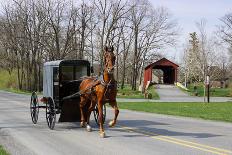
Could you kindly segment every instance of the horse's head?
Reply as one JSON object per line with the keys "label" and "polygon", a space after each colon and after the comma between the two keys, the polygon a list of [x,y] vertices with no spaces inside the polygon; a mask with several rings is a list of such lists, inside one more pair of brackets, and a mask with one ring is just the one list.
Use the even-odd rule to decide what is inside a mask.
{"label": "horse's head", "polygon": [[114,50],[113,46],[109,48],[106,46],[104,50],[105,50],[104,53],[105,70],[110,74],[112,74],[114,70],[115,60],[116,58],[113,52]]}

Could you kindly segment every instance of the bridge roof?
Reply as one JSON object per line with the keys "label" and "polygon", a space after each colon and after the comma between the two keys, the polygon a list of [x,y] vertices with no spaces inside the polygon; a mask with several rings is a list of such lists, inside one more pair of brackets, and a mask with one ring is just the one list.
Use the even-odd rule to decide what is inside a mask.
{"label": "bridge roof", "polygon": [[171,61],[165,58],[163,58],[157,61],[152,63],[145,67],[145,70],[149,68],[155,68],[157,66],[172,66],[173,68],[177,68],[180,66]]}

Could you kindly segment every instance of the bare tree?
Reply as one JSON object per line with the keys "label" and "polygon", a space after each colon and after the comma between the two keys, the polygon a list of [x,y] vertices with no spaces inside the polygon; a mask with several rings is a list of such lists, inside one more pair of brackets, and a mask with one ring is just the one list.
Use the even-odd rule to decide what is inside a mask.
{"label": "bare tree", "polygon": [[152,8],[150,3],[146,0],[140,1],[135,0],[132,4],[130,20],[131,20],[131,26],[133,30],[134,36],[134,48],[132,70],[132,89],[136,91],[137,79],[139,74],[141,82],[143,70],[145,66],[145,61],[149,55],[153,54],[157,49],[161,48],[165,45],[171,45],[175,44],[175,38],[177,34],[176,25],[175,21],[170,20],[170,15],[167,10],[168,9],[162,8]]}
{"label": "bare tree", "polygon": [[232,46],[232,13],[228,13],[230,14],[227,14],[223,17],[220,19],[223,24],[223,26],[222,24],[219,28],[221,34],[220,34],[223,40],[231,45],[229,46]]}
{"label": "bare tree", "polygon": [[116,69],[116,76],[118,81],[122,83],[121,86],[123,89],[125,82],[131,81],[132,87],[135,91],[138,80],[141,83],[143,71],[147,61],[151,56],[158,55],[157,50],[167,45],[172,45],[175,41],[176,34],[174,30],[176,26],[174,21],[170,20],[170,16],[167,10],[163,8],[153,8],[147,0],[140,1],[136,0],[132,1],[122,0],[96,0],[75,2],[72,0],[42,0],[38,1],[34,0],[12,0],[4,8],[0,20],[0,31],[2,35],[0,39],[0,58],[1,56],[0,65],[10,72],[13,70],[17,70],[18,88],[28,90],[41,90],[42,80],[42,66],[44,62],[53,60],[64,59],[91,59],[92,65],[96,60],[102,67],[103,61],[103,45],[114,45],[117,56]]}
{"label": "bare tree", "polygon": [[185,51],[185,56],[184,60],[186,60],[185,65],[185,81],[188,81],[192,83],[197,82],[205,82],[206,80],[206,76],[210,76],[210,80],[217,79],[218,81],[218,77],[222,73],[220,72],[226,68],[222,66],[220,70],[221,62],[221,61],[225,62],[225,59],[222,60],[222,55],[219,54],[223,52],[222,44],[217,41],[217,40],[215,36],[211,36],[207,34],[206,29],[206,21],[204,20],[199,21],[201,22],[196,23],[196,25],[199,31],[197,36],[197,32],[190,33],[190,40]]}
{"label": "bare tree", "polygon": [[123,17],[123,15],[128,11],[124,9],[127,3],[128,2],[124,2],[121,0],[95,0],[94,3],[94,5],[97,11],[96,13],[98,16],[99,22],[97,28],[98,30],[97,35],[98,33],[98,38],[100,38],[100,46],[99,51],[100,49],[100,56],[99,54],[100,59],[100,63],[101,69],[103,66],[103,49],[104,45],[112,45],[113,41],[113,40],[109,38],[114,30],[117,28],[117,23],[119,20],[119,19]]}
{"label": "bare tree", "polygon": [[232,59],[232,49],[231,51],[232,47],[232,13],[229,13],[227,14],[223,17],[220,19],[222,23],[223,24],[219,26],[219,32],[218,34],[220,38],[221,36],[221,38],[228,46],[228,51],[230,59]]}

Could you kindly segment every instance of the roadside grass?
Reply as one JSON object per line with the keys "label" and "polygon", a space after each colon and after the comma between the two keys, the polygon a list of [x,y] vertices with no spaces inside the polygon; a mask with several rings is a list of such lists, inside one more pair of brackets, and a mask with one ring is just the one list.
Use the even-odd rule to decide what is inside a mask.
{"label": "roadside grass", "polygon": [[0,89],[15,88],[17,87],[17,79],[15,71],[12,71],[12,72],[10,75],[8,71],[4,70],[1,70],[0,68]]}
{"label": "roadside grass", "polygon": [[[128,85],[126,85],[124,89],[118,89],[117,97],[120,98],[130,98],[135,99],[144,98],[144,94],[143,94],[139,91],[138,90],[134,91],[130,89],[132,88]],[[152,86],[148,88],[148,92],[152,94],[152,99],[159,99],[159,96],[156,91],[154,87]]]}
{"label": "roadside grass", "polygon": [[148,93],[152,94],[152,99],[154,99],[159,100],[160,98],[157,92],[156,91],[155,87],[153,85],[151,86],[147,89]]}
{"label": "roadside grass", "polygon": [[232,122],[232,102],[216,103],[184,103],[165,102],[167,103],[159,102],[148,102],[122,103],[123,102],[119,103],[119,108],[145,112],[163,114],[181,116],[198,118],[210,120],[216,120],[221,121]]}
{"label": "roadside grass", "polygon": [[[210,96],[215,97],[230,97],[232,96],[231,91],[231,89],[229,88],[210,88]],[[200,84],[196,84],[198,96],[204,96],[204,86],[201,82]],[[194,89],[194,85],[191,85],[189,86],[188,87],[189,90],[187,91],[192,95],[194,95],[195,91]]]}
{"label": "roadside grass", "polygon": [[144,98],[144,96],[141,92],[137,90],[135,91],[131,90],[131,87],[129,85],[125,85],[124,89],[120,89],[119,87],[117,95],[118,98]]}
{"label": "roadside grass", "polygon": [[[30,95],[32,94],[32,92],[19,90],[20,89],[10,88],[2,88],[4,89],[0,89],[8,92],[10,92],[19,94],[23,94]],[[42,94],[40,93],[39,93],[37,94]]]}
{"label": "roadside grass", "polygon": [[[17,89],[17,76],[16,71],[12,71],[12,72],[10,75],[8,71],[4,70],[1,70],[0,68],[0,90],[2,90],[14,93],[22,94],[26,94],[28,95],[32,93],[28,91],[24,91]],[[40,94],[42,93],[37,93]]]}
{"label": "roadside grass", "polygon": [[4,149],[0,144],[0,155],[9,155],[9,152],[8,154],[6,150],[4,150]]}

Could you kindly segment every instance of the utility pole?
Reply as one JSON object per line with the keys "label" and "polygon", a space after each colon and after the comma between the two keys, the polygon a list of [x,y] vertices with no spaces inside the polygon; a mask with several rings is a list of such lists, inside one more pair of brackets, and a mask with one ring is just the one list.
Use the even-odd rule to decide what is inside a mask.
{"label": "utility pole", "polygon": [[206,91],[206,69],[204,68],[206,68],[204,64],[203,68],[204,72],[204,102],[205,104]]}
{"label": "utility pole", "polygon": [[207,92],[207,101],[209,104],[210,100],[210,79],[208,74],[206,78]]}

